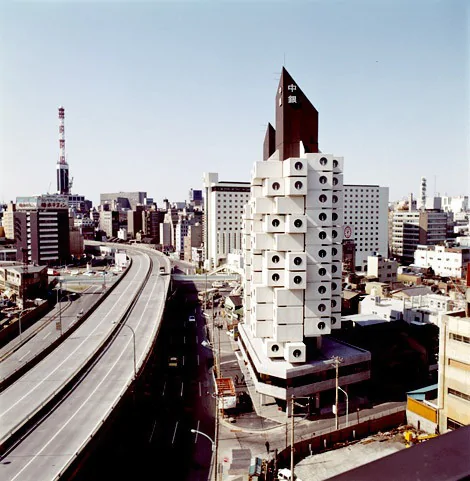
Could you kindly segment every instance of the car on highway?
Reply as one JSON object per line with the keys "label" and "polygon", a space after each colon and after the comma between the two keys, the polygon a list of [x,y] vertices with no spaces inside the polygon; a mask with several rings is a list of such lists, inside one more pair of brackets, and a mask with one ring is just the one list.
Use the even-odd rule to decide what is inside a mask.
{"label": "car on highway", "polygon": [[179,361],[178,357],[174,356],[172,356],[168,358],[168,367],[173,368],[178,368],[179,366]]}
{"label": "car on highway", "polygon": [[188,318],[188,321],[191,322],[195,322],[196,320],[194,315],[190,315]]}

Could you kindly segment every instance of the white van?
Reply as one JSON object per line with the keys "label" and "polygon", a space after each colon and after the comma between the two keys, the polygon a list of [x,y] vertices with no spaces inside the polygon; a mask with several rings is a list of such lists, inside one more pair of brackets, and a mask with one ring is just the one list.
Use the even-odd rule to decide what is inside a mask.
{"label": "white van", "polygon": [[[291,481],[291,470],[286,468],[283,468],[278,471],[278,479],[281,481]],[[294,480],[297,481],[301,481],[301,479],[296,476],[294,471]]]}

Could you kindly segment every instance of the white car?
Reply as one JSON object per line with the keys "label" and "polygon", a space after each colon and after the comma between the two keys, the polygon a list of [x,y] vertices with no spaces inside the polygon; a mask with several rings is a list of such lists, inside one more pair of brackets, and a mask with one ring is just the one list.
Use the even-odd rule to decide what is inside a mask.
{"label": "white car", "polygon": [[[284,481],[291,481],[291,470],[286,468],[285,468],[278,470],[278,479]],[[297,481],[301,481],[301,479],[296,476],[294,471],[294,480]]]}
{"label": "white car", "polygon": [[190,315],[188,319],[189,322],[195,322],[196,320],[194,315]]}

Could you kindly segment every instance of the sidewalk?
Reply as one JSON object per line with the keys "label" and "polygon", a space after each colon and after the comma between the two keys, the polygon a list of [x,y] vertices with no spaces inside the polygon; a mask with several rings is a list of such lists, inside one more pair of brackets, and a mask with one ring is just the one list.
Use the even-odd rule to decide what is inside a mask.
{"label": "sidewalk", "polygon": [[[253,381],[243,359],[237,343],[227,332],[224,318],[216,317],[214,325],[221,325],[220,329],[216,327],[215,339],[212,334],[213,325],[210,321],[207,325],[210,336],[214,343],[214,350],[219,352],[219,368],[221,377],[232,377],[236,388],[237,396],[243,393],[249,394],[252,405],[245,413],[240,413],[230,417],[219,416],[218,458],[222,473],[218,479],[225,481],[238,481],[254,461],[256,457],[267,460],[274,457],[275,450],[281,451],[290,444],[291,418],[287,418],[285,411],[279,410],[274,398],[266,405],[261,405],[259,396],[255,391]],[[335,422],[332,416],[311,421],[304,418],[295,418],[295,425],[296,441],[306,438],[335,430]],[[385,413],[404,409],[404,402],[391,402],[360,411],[361,421],[383,416]],[[338,417],[340,427],[344,427],[346,423],[346,415]],[[359,421],[359,413],[357,421],[350,412],[349,419],[350,426]],[[243,470],[240,463],[245,463]]]}

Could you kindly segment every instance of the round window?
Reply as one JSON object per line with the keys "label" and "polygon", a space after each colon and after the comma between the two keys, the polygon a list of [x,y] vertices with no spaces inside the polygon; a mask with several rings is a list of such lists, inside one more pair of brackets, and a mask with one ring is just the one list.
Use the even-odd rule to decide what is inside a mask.
{"label": "round window", "polygon": [[295,349],[292,354],[294,354],[292,355],[296,358],[302,357],[300,356],[302,355],[301,350],[297,349]]}
{"label": "round window", "polygon": [[294,165],[295,170],[302,170],[303,167],[303,163],[301,162],[296,162]]}
{"label": "round window", "polygon": [[319,182],[322,184],[326,184],[327,180],[328,179],[324,176],[322,176],[319,178]]}
{"label": "round window", "polygon": [[277,344],[273,344],[271,347],[271,351],[274,352],[278,352],[279,350],[279,346]]}
{"label": "round window", "polygon": [[320,312],[324,312],[326,310],[326,306],[323,304],[319,304],[318,309]]}
{"label": "round window", "polygon": [[337,284],[334,282],[332,282],[331,286],[332,290],[336,290],[337,288]]}
{"label": "round window", "polygon": [[318,272],[319,275],[321,276],[325,276],[327,271],[326,270],[325,268],[320,268]]}
{"label": "round window", "polygon": [[338,219],[338,215],[335,211],[334,213],[333,211],[332,216],[333,221],[336,221]]}
{"label": "round window", "polygon": [[298,266],[302,264],[302,258],[300,257],[295,257],[293,262],[294,262],[295,265]]}
{"label": "round window", "polygon": [[272,280],[276,282],[279,281],[280,277],[279,274],[276,273],[272,275]]}
{"label": "round window", "polygon": [[322,221],[326,221],[327,217],[326,213],[323,213],[323,212],[319,214],[319,220]]}
{"label": "round window", "polygon": [[323,194],[319,196],[319,200],[322,204],[323,203],[327,201],[327,196]]}
{"label": "round window", "polygon": [[294,185],[295,189],[297,190],[301,190],[303,187],[303,183],[300,181],[296,181]]}
{"label": "round window", "polygon": [[293,280],[295,284],[300,284],[302,281],[302,277],[300,276],[295,276]]}
{"label": "round window", "polygon": [[295,219],[294,224],[294,225],[296,228],[300,228],[303,225],[302,220],[298,219]]}
{"label": "round window", "polygon": [[338,162],[335,158],[333,161],[333,166],[334,168],[338,167]]}
{"label": "round window", "polygon": [[337,231],[333,230],[332,233],[332,237],[335,238],[337,237]]}
{"label": "round window", "polygon": [[273,255],[272,258],[272,262],[275,263],[279,263],[280,259],[279,256],[275,255]]}
{"label": "round window", "polygon": [[338,269],[336,265],[332,264],[331,268],[333,273],[336,273]]}
{"label": "round window", "polygon": [[325,250],[320,250],[319,252],[319,256],[323,258],[326,257],[327,253]]}
{"label": "round window", "polygon": [[280,184],[278,182],[274,182],[272,185],[273,190],[277,190],[276,191],[280,189]]}
{"label": "round window", "polygon": [[319,322],[317,325],[318,329],[320,330],[324,330],[326,326],[327,325],[323,322]]}
{"label": "round window", "polygon": [[320,165],[325,166],[327,163],[327,159],[323,157],[319,159],[321,160],[319,161]]}
{"label": "round window", "polygon": [[333,185],[337,185],[338,184],[338,180],[335,176],[333,179]]}
{"label": "round window", "polygon": [[332,250],[332,255],[334,256],[338,253],[337,249],[333,247]]}
{"label": "round window", "polygon": [[335,325],[336,323],[336,319],[335,317],[331,317],[331,325]]}
{"label": "round window", "polygon": [[337,203],[338,201],[338,197],[335,195],[332,196],[332,201],[333,203]]}
{"label": "round window", "polygon": [[272,226],[277,227],[281,224],[280,223],[279,219],[273,219],[272,222]]}
{"label": "round window", "polygon": [[326,239],[327,235],[326,232],[322,231],[319,234],[319,238],[323,240]]}
{"label": "round window", "polygon": [[337,303],[335,300],[332,300],[331,302],[331,306],[332,308],[336,307]]}
{"label": "round window", "polygon": [[321,294],[324,294],[326,292],[326,288],[325,286],[321,286],[318,288],[318,292]]}

